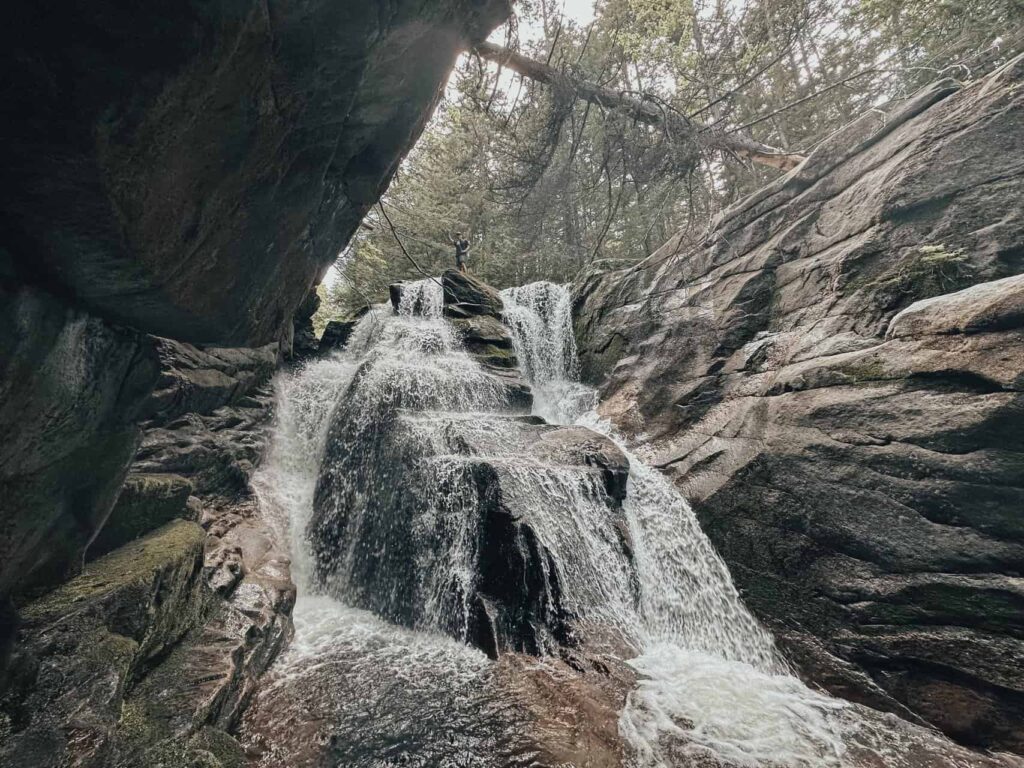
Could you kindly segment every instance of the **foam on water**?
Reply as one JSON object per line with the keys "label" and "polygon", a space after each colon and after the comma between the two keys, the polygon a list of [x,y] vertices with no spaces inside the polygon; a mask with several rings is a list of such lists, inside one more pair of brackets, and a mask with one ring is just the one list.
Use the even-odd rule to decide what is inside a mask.
{"label": "foam on water", "polygon": [[442,317],[443,303],[443,288],[439,278],[425,278],[420,280],[404,283],[397,310],[399,315],[409,317],[416,315],[430,319],[436,319]]}
{"label": "foam on water", "polygon": [[620,731],[634,748],[636,763],[646,766],[668,766],[686,763],[686,759],[710,754],[738,766],[785,766],[789,768],[820,768],[839,765],[846,748],[829,716],[846,708],[842,703],[809,690],[796,678],[783,672],[768,673],[750,664],[728,660],[716,654],[693,650],[673,642],[646,644],[643,654],[631,663],[641,676],[636,689],[631,692],[620,718]]}
{"label": "foam on water", "polygon": [[[449,632],[469,611],[451,597],[470,594],[476,574],[474,500],[465,471],[469,457],[455,448],[462,441],[491,447],[482,459],[501,468],[502,491],[513,497],[550,553],[566,598],[582,621],[614,629],[638,654],[629,662],[640,676],[618,721],[635,766],[674,766],[709,755],[735,766],[802,768],[853,765],[851,755],[870,754],[870,765],[900,767],[910,727],[812,691],[791,675],[768,633],[750,614],[690,506],[667,479],[635,457],[595,414],[596,392],[578,381],[568,290],[546,282],[502,292],[517,354],[534,389],[534,411],[554,423],[579,423],[616,440],[631,462],[622,516],[631,542],[632,564],[625,558],[594,475],[522,456],[504,410],[506,392],[466,352],[441,314],[440,287],[427,279],[406,287],[398,315],[380,306],[359,322],[344,353],[277,377],[276,423],[268,455],[253,481],[262,505],[292,543],[293,573],[299,587],[295,642],[280,660],[246,727],[259,729],[260,717],[294,725],[294,743],[279,746],[291,765],[310,739],[327,739],[338,765],[379,765],[398,758],[410,765],[511,765],[520,714],[498,696],[484,655],[438,632]],[[407,530],[392,540],[393,513],[385,471],[381,500],[347,480],[379,471],[372,448],[385,420],[403,445],[401,471],[419,482],[419,497],[405,504]],[[332,580],[317,579],[318,564],[307,539],[322,464],[337,475],[336,496],[344,498],[344,548],[330,563]],[[382,586],[374,610],[413,600],[419,618],[409,630],[345,604],[361,604],[368,583]],[[369,556],[375,581],[367,582],[358,558]],[[410,560],[392,544],[415,541]],[[337,425],[330,437],[335,455],[324,461],[332,420]],[[314,594],[328,588],[335,597]]]}
{"label": "foam on water", "polygon": [[567,287],[541,283],[502,292],[520,318],[511,325],[518,355],[534,362],[535,412],[555,423],[580,423],[613,439],[630,459],[630,472],[624,508],[633,544],[640,591],[633,632],[641,654],[630,662],[640,675],[639,687],[631,693],[620,719],[620,731],[632,748],[637,766],[670,766],[702,750],[741,765],[824,766],[836,764],[845,748],[830,715],[846,705],[810,690],[789,673],[770,636],[744,606],[726,566],[702,530],[692,508],[666,478],[635,456],[593,410],[598,400],[593,390],[572,380],[578,370]]}

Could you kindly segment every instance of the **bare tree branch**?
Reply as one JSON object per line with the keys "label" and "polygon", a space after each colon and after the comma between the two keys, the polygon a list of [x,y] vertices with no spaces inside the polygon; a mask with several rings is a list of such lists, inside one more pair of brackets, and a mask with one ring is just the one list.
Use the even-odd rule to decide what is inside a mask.
{"label": "bare tree branch", "polygon": [[700,148],[728,151],[757,163],[788,171],[800,163],[805,157],[766,145],[751,138],[704,125],[664,111],[649,100],[636,98],[580,79],[498,45],[486,41],[476,46],[475,51],[478,55],[536,81],[571,91],[579,98],[606,108],[626,111],[636,121],[649,125],[667,127],[666,123],[671,123],[671,134],[692,139]]}

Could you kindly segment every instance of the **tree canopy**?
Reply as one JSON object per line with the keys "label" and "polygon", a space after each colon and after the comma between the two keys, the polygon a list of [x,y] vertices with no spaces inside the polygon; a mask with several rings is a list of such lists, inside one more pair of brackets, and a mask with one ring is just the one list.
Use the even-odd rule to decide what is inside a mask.
{"label": "tree canopy", "polygon": [[[747,140],[794,155],[806,154],[816,143],[863,112],[908,95],[939,77],[973,80],[1008,60],[1024,47],[1024,0],[607,0],[597,1],[593,22],[583,25],[566,18],[554,0],[524,0],[489,49],[463,55],[432,121],[382,200],[336,265],[340,277],[325,294],[323,315],[341,315],[367,302],[384,300],[389,282],[437,274],[452,263],[451,235],[458,230],[471,239],[470,270],[498,287],[542,279],[565,282],[595,259],[642,260],[677,230],[698,238],[716,212],[783,171],[759,163],[727,141],[706,141],[710,133]],[[562,75],[546,81],[525,76],[493,52],[497,45]],[[619,96],[620,100],[584,98],[573,83],[585,83]],[[638,118],[636,104],[665,120]]]}

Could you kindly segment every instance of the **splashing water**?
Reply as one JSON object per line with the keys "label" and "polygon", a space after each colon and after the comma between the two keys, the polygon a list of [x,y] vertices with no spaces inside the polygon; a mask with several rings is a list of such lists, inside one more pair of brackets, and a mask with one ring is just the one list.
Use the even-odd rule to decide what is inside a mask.
{"label": "splashing water", "polygon": [[553,381],[563,381],[575,379],[578,373],[577,349],[573,332],[571,310],[571,296],[564,286],[542,281],[501,291],[504,308],[503,318],[512,331],[515,348],[524,375],[535,385]]}
{"label": "splashing water", "polygon": [[443,305],[443,288],[439,278],[426,278],[402,284],[402,291],[397,310],[399,315],[406,317],[411,317],[415,315],[430,319],[436,319],[442,317]]}
{"label": "splashing water", "polygon": [[[613,628],[638,655],[629,662],[639,676],[618,721],[636,767],[675,766],[708,757],[732,766],[803,768],[849,765],[902,766],[900,755],[884,751],[899,727],[889,720],[877,728],[856,714],[859,709],[810,690],[790,674],[768,634],[745,608],[725,565],[703,533],[694,512],[668,480],[627,452],[631,470],[620,518],[631,540],[632,557],[625,557],[594,475],[529,455],[521,445],[528,423],[512,415],[509,382],[485,370],[467,354],[441,314],[440,287],[422,280],[405,289],[398,315],[377,307],[359,323],[344,353],[277,378],[276,431],[254,483],[262,507],[291,543],[299,600],[294,611],[298,638],[278,663],[242,732],[257,744],[265,722],[287,722],[289,737],[261,765],[295,764],[311,743],[327,744],[335,765],[497,765],[536,764],[521,739],[529,729],[507,701],[483,654],[440,633],[467,638],[470,595],[479,574],[477,529],[480,499],[473,468],[485,461],[500,477],[501,492],[517,502],[551,559],[543,579],[557,579],[572,613],[584,622]],[[516,350],[534,390],[533,411],[556,423],[578,423],[615,439],[594,413],[595,391],[573,380],[578,370],[566,287],[543,283],[502,292]],[[851,749],[874,759],[850,763]]]}
{"label": "splashing water", "polygon": [[[672,765],[704,751],[741,765],[836,766],[844,748],[827,716],[843,704],[814,693],[789,674],[769,635],[746,610],[724,563],[702,531],[693,510],[665,477],[646,465],[616,440],[631,462],[624,510],[632,539],[640,592],[633,633],[641,654],[630,662],[640,675],[638,686],[630,695],[620,721],[620,730],[631,746],[638,766]],[[615,434],[595,415],[596,393],[574,380],[578,367],[571,318],[571,297],[566,286],[539,283],[505,291],[502,295],[516,320],[510,322],[519,358],[530,360],[535,390],[535,412],[556,423],[580,423],[615,440]]]}

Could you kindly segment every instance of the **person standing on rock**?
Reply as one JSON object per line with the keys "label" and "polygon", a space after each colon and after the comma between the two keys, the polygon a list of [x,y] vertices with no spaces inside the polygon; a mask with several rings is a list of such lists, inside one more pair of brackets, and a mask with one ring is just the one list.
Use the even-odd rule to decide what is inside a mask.
{"label": "person standing on rock", "polygon": [[455,255],[456,267],[459,272],[466,273],[465,259],[471,245],[468,240],[463,238],[461,233],[457,232],[454,236],[453,241],[455,248]]}

